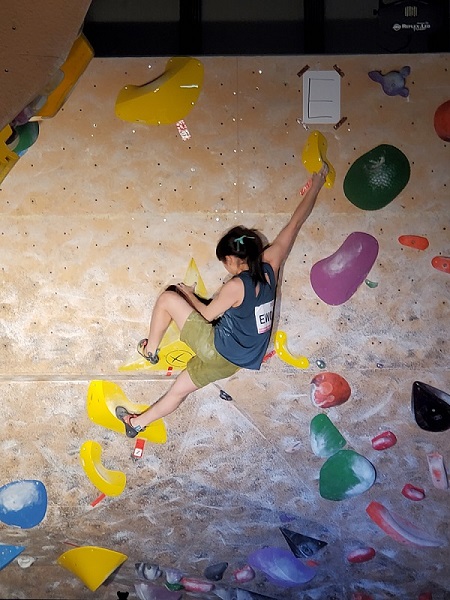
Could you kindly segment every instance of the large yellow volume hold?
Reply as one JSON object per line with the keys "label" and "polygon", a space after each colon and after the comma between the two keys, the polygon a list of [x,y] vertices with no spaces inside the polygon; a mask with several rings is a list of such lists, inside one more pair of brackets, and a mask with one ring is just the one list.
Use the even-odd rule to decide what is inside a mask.
{"label": "large yellow volume hold", "polygon": [[126,85],[118,94],[115,107],[116,116],[123,120],[130,122],[139,122],[151,125],[173,124],[185,118],[197,101],[203,85],[204,69],[202,63],[196,59],[187,57],[174,57],[167,62],[165,72],[153,81],[139,86],[135,85]]}

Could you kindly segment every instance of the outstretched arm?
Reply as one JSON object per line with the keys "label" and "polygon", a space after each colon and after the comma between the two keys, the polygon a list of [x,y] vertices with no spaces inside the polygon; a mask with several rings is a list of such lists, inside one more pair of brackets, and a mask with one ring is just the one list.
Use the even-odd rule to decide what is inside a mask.
{"label": "outstretched arm", "polygon": [[319,193],[325,182],[326,177],[328,173],[328,166],[325,162],[319,173],[314,173],[312,177],[312,182],[310,187],[294,212],[286,226],[282,229],[273,242],[264,252],[263,256],[263,260],[271,265],[276,275],[279,269],[288,256],[302,226],[312,211]]}

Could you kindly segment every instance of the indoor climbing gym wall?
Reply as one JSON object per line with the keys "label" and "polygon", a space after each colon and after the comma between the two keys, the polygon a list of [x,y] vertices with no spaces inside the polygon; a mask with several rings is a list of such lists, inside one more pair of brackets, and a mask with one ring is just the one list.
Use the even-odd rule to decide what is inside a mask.
{"label": "indoor climbing gym wall", "polygon": [[[29,599],[136,598],[143,600],[195,598],[303,600],[450,599],[449,543],[450,385],[449,360],[450,220],[450,57],[446,55],[321,56],[97,59],[81,41],[78,82],[46,115],[42,112],[67,72],[3,136],[3,179],[0,185],[1,265],[0,385],[2,408],[0,515],[0,597]],[[193,353],[172,326],[164,336],[158,365],[147,363],[136,351],[137,342],[147,335],[150,312],[159,293],[174,282],[195,283],[199,296],[211,297],[228,276],[214,252],[221,233],[238,224],[258,228],[270,242],[297,206],[324,161],[330,166],[325,185],[283,269],[272,339],[260,372],[244,371],[192,394],[178,410],[130,440],[114,411],[119,404],[139,413],[166,391]]]}

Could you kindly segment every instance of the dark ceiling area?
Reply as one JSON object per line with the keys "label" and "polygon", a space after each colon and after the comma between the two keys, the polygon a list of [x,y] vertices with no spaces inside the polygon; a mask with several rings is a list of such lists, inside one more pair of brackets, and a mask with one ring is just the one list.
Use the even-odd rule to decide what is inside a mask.
{"label": "dark ceiling area", "polygon": [[93,0],[85,20],[84,30],[98,57],[193,55],[375,54],[402,53],[441,53],[450,51],[450,0],[220,0],[153,0],[146,2],[142,0]]}

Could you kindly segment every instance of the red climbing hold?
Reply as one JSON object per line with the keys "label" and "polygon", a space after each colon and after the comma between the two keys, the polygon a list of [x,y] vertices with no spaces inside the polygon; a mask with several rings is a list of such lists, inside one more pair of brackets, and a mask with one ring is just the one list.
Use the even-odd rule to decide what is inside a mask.
{"label": "red climbing hold", "polygon": [[359,549],[354,550],[347,555],[347,561],[354,564],[366,562],[374,558],[376,553],[374,548],[370,547],[357,548]]}
{"label": "red climbing hold", "polygon": [[182,577],[180,581],[186,591],[191,592],[200,592],[207,593],[214,589],[214,584],[203,580],[192,577]]}
{"label": "red climbing hold", "polygon": [[424,490],[413,485],[409,483],[403,487],[401,492],[403,496],[413,501],[420,501],[425,498],[425,494]]}
{"label": "red climbing hold", "polygon": [[450,257],[440,256],[435,256],[432,260],[431,262],[433,267],[438,270],[446,273],[450,273]]}
{"label": "red climbing hold", "polygon": [[399,243],[405,246],[420,250],[425,250],[429,245],[428,239],[422,236],[412,235],[403,235],[398,238]]}
{"label": "red climbing hold", "polygon": [[386,431],[381,433],[373,438],[371,442],[374,449],[379,451],[384,450],[393,446],[397,443],[397,439],[394,433],[390,431]]}

